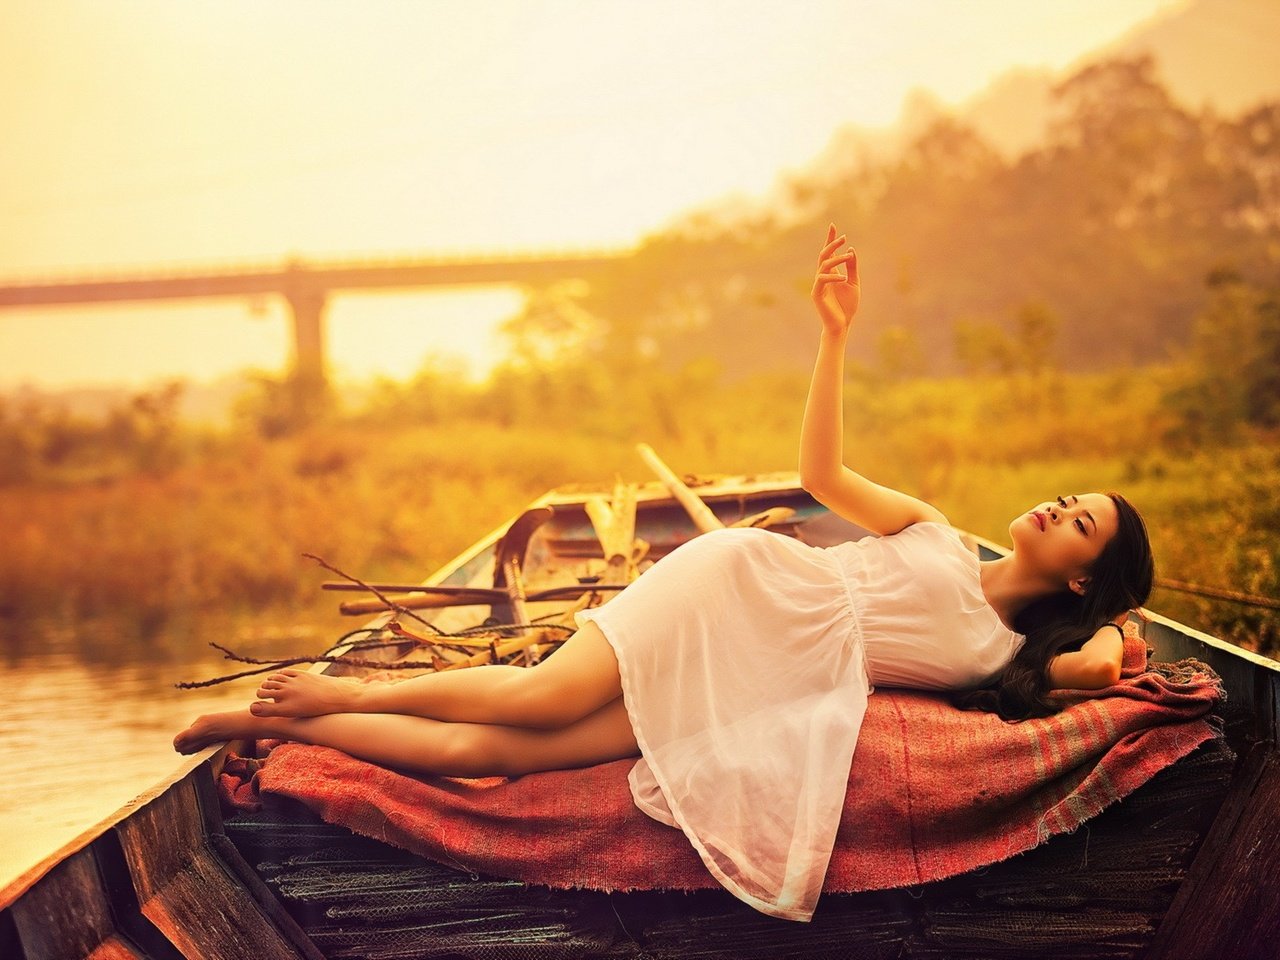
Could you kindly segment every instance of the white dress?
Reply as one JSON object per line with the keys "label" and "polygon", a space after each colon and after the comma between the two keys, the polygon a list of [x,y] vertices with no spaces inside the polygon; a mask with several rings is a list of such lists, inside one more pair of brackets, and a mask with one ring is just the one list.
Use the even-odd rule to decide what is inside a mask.
{"label": "white dress", "polygon": [[642,755],[629,775],[633,799],[645,814],[683,831],[711,873],[734,895],[766,914],[797,920],[810,920],[823,884],[843,806],[853,753],[873,684],[940,689],[983,685],[1003,669],[1025,639],[1002,624],[981,591],[978,559],[946,524],[926,521],[887,537],[869,537],[822,549],[762,528],[723,529],[699,536],[666,555],[607,604],[577,614],[578,626],[593,620],[608,639],[619,661],[624,702]]}

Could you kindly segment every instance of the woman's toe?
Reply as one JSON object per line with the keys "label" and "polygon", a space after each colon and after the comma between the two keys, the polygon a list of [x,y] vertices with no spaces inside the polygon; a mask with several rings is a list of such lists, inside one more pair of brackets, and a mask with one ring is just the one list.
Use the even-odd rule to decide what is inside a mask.
{"label": "woman's toe", "polygon": [[176,735],[173,742],[175,751],[182,754],[189,754],[197,751],[200,747],[200,735],[194,724]]}

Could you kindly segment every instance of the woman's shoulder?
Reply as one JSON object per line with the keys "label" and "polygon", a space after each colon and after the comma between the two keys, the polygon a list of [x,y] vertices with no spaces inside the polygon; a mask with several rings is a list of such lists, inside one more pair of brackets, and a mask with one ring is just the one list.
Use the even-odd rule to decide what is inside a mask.
{"label": "woman's shoulder", "polygon": [[963,538],[960,532],[947,521],[923,520],[909,525],[891,536],[898,537],[915,537],[941,539],[949,542],[953,541],[963,546]]}

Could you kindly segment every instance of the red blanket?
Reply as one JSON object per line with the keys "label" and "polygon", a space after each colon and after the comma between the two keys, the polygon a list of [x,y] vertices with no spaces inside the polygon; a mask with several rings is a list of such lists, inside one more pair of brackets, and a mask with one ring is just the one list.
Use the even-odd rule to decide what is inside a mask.
{"label": "red blanket", "polygon": [[[1223,697],[1219,679],[1196,660],[1147,670],[1145,644],[1131,637],[1122,681],[1106,690],[1067,692],[1071,705],[1053,717],[1010,725],[991,714],[957,710],[941,695],[881,687],[872,695],[854,757],[843,815],[824,890],[846,892],[907,886],[944,878],[1010,857],[1078,826],[1220,731],[1206,714]],[[633,759],[583,769],[535,774],[515,779],[416,778],[365,763],[333,749],[289,743],[274,748],[254,776],[245,761],[229,761],[220,783],[225,801],[245,809],[273,796],[295,797],[332,823],[464,870],[557,887],[605,890],[715,888],[716,884],[680,831],[652,821],[633,805],[626,780]]]}

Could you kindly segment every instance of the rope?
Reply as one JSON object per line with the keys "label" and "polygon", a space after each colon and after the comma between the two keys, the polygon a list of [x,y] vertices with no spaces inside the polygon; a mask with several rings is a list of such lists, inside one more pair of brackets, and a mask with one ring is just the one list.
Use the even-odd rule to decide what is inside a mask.
{"label": "rope", "polygon": [[1225,589],[1194,584],[1182,581],[1156,577],[1156,586],[1180,592],[1272,609],[1280,609],[1280,600]]}

